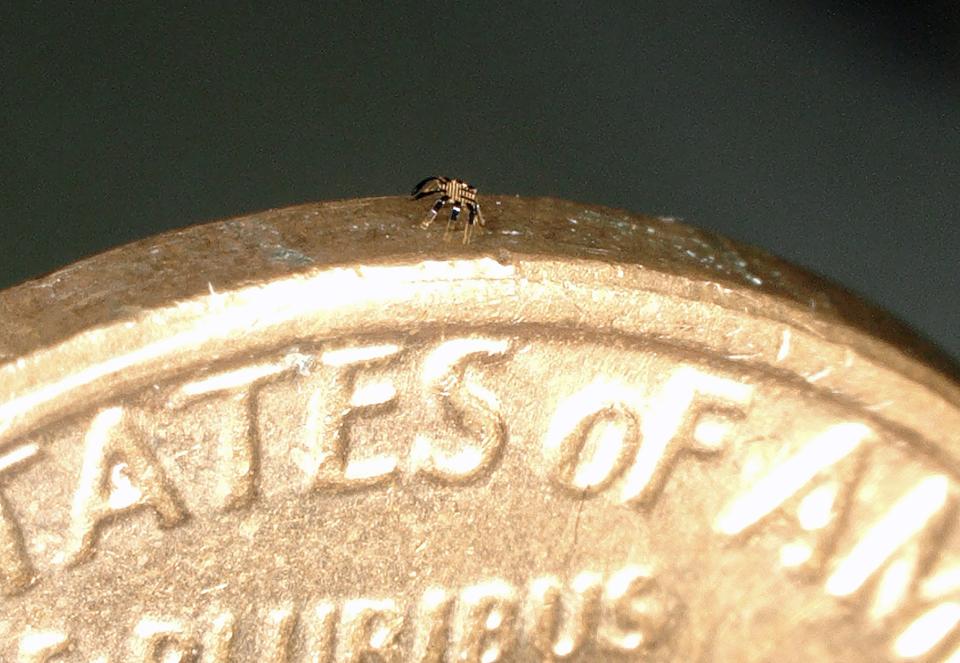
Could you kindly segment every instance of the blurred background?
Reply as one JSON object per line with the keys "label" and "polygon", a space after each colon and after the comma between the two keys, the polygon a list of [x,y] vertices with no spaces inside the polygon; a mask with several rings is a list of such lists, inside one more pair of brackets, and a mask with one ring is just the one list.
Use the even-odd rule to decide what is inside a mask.
{"label": "blurred background", "polygon": [[0,288],[9,286],[113,246],[175,227],[314,200],[407,193],[416,181],[432,173],[462,177],[489,193],[554,196],[671,216],[760,247],[828,276],[885,307],[960,358],[960,10],[954,2],[849,2],[809,0],[526,3],[339,3],[232,3],[216,13],[211,2],[174,10],[157,3],[40,3],[0,9]]}

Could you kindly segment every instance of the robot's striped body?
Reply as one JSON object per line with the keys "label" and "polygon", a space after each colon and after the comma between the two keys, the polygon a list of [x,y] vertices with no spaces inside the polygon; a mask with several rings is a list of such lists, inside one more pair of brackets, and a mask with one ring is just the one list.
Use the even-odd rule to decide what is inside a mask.
{"label": "robot's striped body", "polygon": [[464,243],[468,243],[472,226],[477,223],[482,226],[485,224],[477,197],[477,189],[466,182],[456,179],[436,176],[432,176],[421,181],[414,188],[411,195],[415,200],[432,195],[440,195],[422,223],[421,227],[427,227],[433,222],[441,208],[449,202],[452,206],[450,220],[456,222],[463,206],[467,207],[469,213],[464,228]]}

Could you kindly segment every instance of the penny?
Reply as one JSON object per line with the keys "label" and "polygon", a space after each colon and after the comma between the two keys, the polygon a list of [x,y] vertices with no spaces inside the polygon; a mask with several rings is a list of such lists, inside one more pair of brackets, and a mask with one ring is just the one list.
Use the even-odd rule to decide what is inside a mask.
{"label": "penny", "polygon": [[821,279],[757,251],[673,221],[559,200],[485,196],[486,225],[468,244],[443,240],[443,229],[421,229],[422,206],[399,198],[348,200],[277,210],[168,233],[106,253],[0,293],[0,659],[12,661],[436,661],[960,661],[960,543],[956,526],[960,461],[960,388],[955,367],[888,317]]}

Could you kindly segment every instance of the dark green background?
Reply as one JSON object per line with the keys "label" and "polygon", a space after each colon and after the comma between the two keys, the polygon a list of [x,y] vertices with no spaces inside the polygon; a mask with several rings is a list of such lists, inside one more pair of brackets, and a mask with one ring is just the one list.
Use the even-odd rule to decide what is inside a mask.
{"label": "dark green background", "polygon": [[434,172],[468,179],[486,192],[549,195],[673,216],[775,252],[875,299],[960,358],[960,222],[960,19],[953,3],[779,2],[511,3],[508,9],[471,3],[254,5],[232,3],[215,12],[209,2],[187,10],[152,4],[33,4],[0,10],[1,99],[0,104],[0,288],[56,268],[90,253],[173,227],[311,200],[406,193],[414,182]]}

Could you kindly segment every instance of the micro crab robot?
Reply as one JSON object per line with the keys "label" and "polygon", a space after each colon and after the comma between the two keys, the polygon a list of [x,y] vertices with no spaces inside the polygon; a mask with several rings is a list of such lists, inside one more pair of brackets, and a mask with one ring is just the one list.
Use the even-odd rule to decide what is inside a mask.
{"label": "micro crab robot", "polygon": [[436,195],[440,196],[422,222],[421,227],[426,228],[432,223],[443,206],[448,203],[452,204],[451,214],[445,231],[449,233],[450,223],[457,220],[463,206],[467,207],[469,213],[464,228],[463,243],[468,243],[473,225],[477,223],[482,226],[486,225],[477,200],[477,189],[462,180],[436,176],[431,176],[418,183],[414,188],[411,195],[415,201],[427,196]]}

